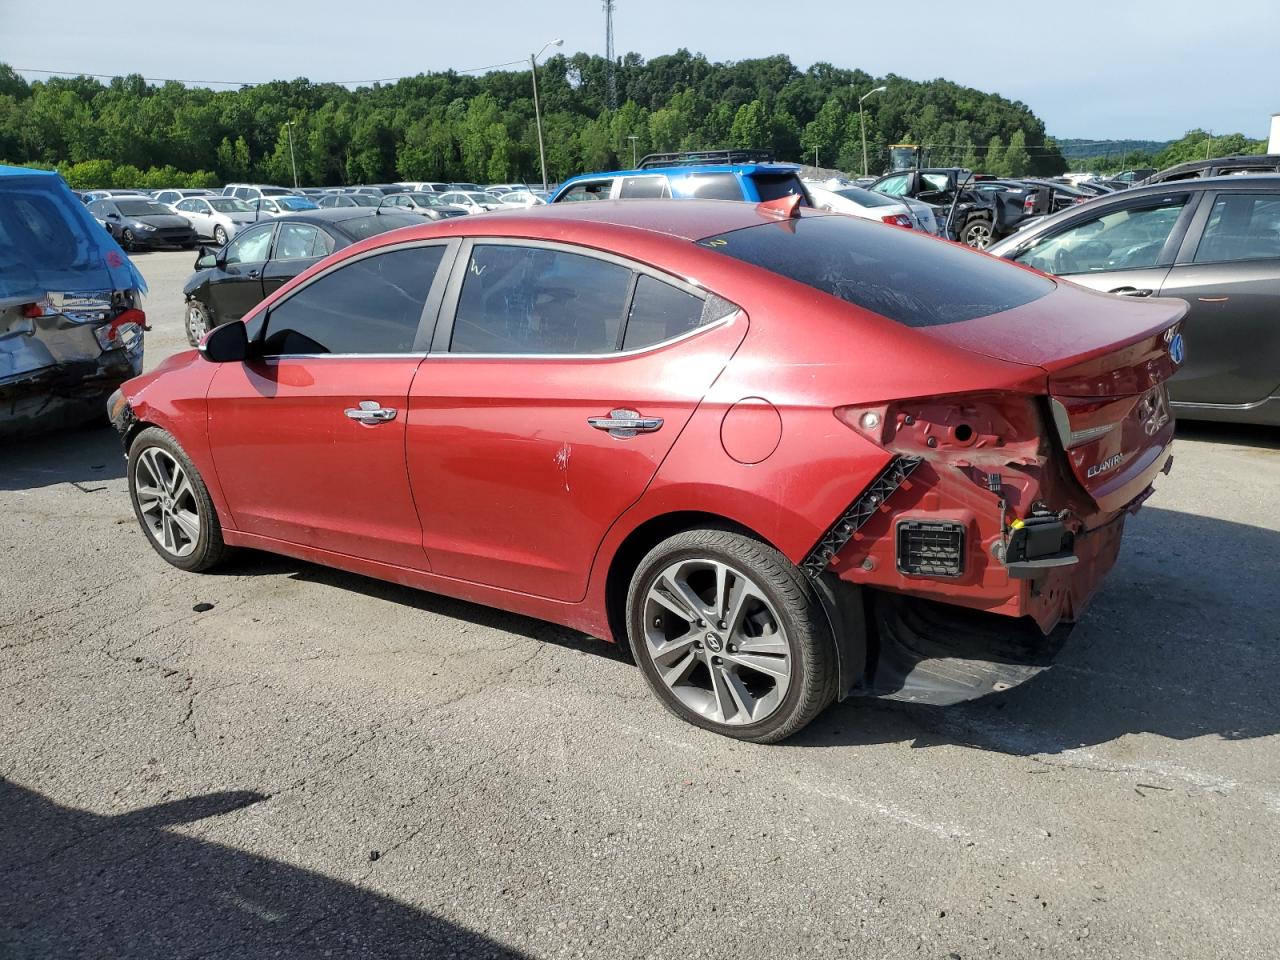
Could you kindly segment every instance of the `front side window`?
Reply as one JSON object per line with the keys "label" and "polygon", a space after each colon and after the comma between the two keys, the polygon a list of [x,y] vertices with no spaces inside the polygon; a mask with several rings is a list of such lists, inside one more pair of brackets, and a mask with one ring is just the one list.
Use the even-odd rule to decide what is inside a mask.
{"label": "front side window", "polygon": [[671,194],[667,178],[662,176],[639,176],[623,178],[619,195],[621,199],[669,198]]}
{"label": "front side window", "polygon": [[268,254],[272,235],[272,228],[269,224],[241,233],[226,248],[225,262],[229,264],[266,262]]}
{"label": "front side window", "polygon": [[183,200],[176,204],[175,209],[184,212],[201,212],[201,206],[199,201],[191,200]]}
{"label": "front side window", "polygon": [[317,258],[325,256],[333,250],[333,240],[328,234],[311,225],[294,223],[286,223],[280,225],[276,238],[273,259],[280,260],[291,260]]}
{"label": "front side window", "polygon": [[633,275],[629,269],[597,258],[537,247],[479,244],[473,249],[455,315],[450,351],[455,353],[534,354],[598,354],[616,351]]}
{"label": "front side window", "polygon": [[445,251],[442,244],[389,251],[350,262],[310,283],[270,310],[265,323],[263,356],[307,354],[390,354],[412,352],[424,306]]}
{"label": "front side window", "polygon": [[1146,207],[1126,207],[1077,223],[1049,236],[1040,238],[1014,258],[1019,262],[1048,273],[1063,275],[1137,269],[1155,266],[1162,250],[1186,202],[1186,196],[1162,199]]}
{"label": "front side window", "polygon": [[1194,263],[1210,263],[1280,258],[1280,194],[1226,194],[1216,197],[1203,234],[1194,256]]}
{"label": "front side window", "polygon": [[590,181],[574,184],[559,198],[559,202],[571,202],[609,199],[612,184],[612,180],[602,180],[600,181]]}

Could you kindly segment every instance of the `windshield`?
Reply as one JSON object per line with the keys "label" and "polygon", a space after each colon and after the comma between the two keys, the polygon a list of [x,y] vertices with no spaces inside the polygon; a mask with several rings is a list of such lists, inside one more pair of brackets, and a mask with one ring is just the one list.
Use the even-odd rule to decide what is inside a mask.
{"label": "windshield", "polygon": [[279,196],[276,201],[283,209],[294,211],[318,209],[317,204],[308,198],[293,196]]}
{"label": "windshield", "polygon": [[475,192],[470,192],[465,195],[473,201],[481,204],[499,202],[491,196],[483,193]]}
{"label": "windshield", "polygon": [[913,236],[911,231],[886,229],[880,224],[851,217],[821,215],[750,227],[699,241],[703,246],[767,270],[903,324],[918,327],[959,322],[1006,311],[1045,296],[1055,288],[1052,281],[956,245]]}
{"label": "windshield", "polygon": [[364,207],[377,207],[381,201],[379,198],[366,194],[354,194],[347,195],[345,199],[351,200],[354,205]]}
{"label": "windshield", "polygon": [[124,216],[140,217],[142,216],[171,215],[171,211],[162,205],[152,201],[142,200],[122,199],[115,202],[120,213]]}
{"label": "windshield", "polygon": [[407,226],[420,226],[425,222],[420,215],[392,213],[381,213],[342,221],[339,225],[340,229],[356,239],[364,239],[380,233]]}
{"label": "windshield", "polygon": [[210,198],[207,202],[211,205],[216,212],[225,213],[249,213],[253,212],[253,208],[243,201],[238,199],[230,198]]}

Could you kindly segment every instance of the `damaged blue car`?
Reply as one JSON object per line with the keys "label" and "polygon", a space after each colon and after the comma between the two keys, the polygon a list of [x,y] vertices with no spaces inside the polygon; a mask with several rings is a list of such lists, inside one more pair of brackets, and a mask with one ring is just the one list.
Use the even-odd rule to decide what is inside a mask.
{"label": "damaged blue car", "polygon": [[102,229],[57,173],[0,165],[0,436],[22,435],[82,423],[103,416],[106,399],[121,383],[141,373],[146,322],[140,300],[146,288],[143,278],[117,243]]}

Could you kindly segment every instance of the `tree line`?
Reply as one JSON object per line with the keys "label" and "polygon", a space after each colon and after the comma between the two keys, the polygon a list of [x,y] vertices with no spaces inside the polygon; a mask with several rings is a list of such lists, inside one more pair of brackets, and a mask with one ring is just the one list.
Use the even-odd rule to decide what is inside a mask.
{"label": "tree line", "polygon": [[1251,139],[1240,133],[1214,135],[1201,129],[1189,130],[1181,139],[1163,145],[1159,150],[1130,149],[1073,158],[1070,162],[1072,169],[1102,173],[1109,173],[1142,168],[1154,168],[1158,170],[1185,162],[1226,156],[1264,154],[1268,141]]}
{"label": "tree line", "polygon": [[[58,168],[75,187],[208,185],[241,180],[292,183],[290,137],[300,184],[318,185],[405,180],[536,181],[540,178],[530,72],[526,69],[469,76],[447,70],[354,89],[300,78],[219,91],[169,81],[155,85],[134,74],[103,82],[83,75],[30,82],[0,63],[0,161]],[[1042,123],[1025,104],[940,79],[923,82],[818,64],[801,71],[784,55],[719,64],[685,49],[647,60],[632,52],[616,61],[617,109],[606,107],[606,60],[592,55],[555,56],[538,68],[549,178],[555,181],[584,171],[616,169],[649,152],[728,147],[767,149],[779,158],[861,173],[863,153],[858,97],[880,84],[888,88],[864,101],[869,170],[883,172],[892,143],[921,144],[928,164],[961,164],[1000,175],[1059,174],[1067,165]]]}

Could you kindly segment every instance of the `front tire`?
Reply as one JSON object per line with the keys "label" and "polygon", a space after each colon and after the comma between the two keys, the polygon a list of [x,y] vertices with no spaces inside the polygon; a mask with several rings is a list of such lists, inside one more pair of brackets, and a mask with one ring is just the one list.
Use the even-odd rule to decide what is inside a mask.
{"label": "front tire", "polygon": [[819,599],[803,574],[776,549],[742,534],[702,528],[678,534],[659,544],[642,560],[632,579],[627,602],[628,639],[634,656],[655,694],[668,710],[690,723],[729,737],[760,743],[781,741],[811,722],[835,698],[837,678],[835,645]]}
{"label": "front tire", "polygon": [[187,303],[184,321],[185,330],[189,344],[194,347],[198,346],[201,340],[214,326],[207,307],[196,300],[192,300]]}
{"label": "front tire", "polygon": [[123,230],[121,237],[121,244],[124,250],[131,253],[135,248],[135,237],[131,230],[127,228]]}
{"label": "front tire", "polygon": [[217,565],[227,552],[217,514],[207,489],[195,467],[172,435],[157,427],[147,427],[139,433],[130,446],[127,471],[128,487],[136,518],[152,546],[161,557],[174,566],[190,572],[202,572]]}

